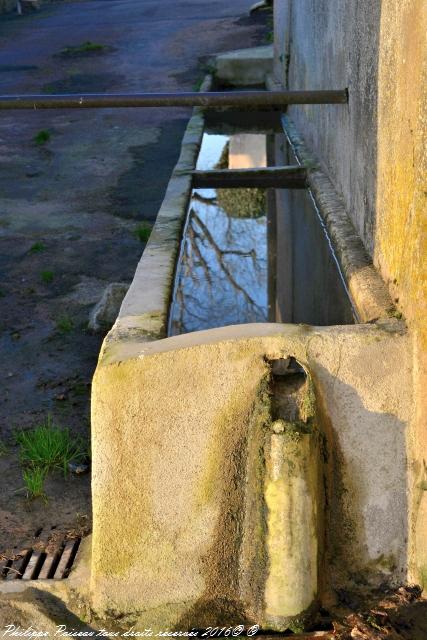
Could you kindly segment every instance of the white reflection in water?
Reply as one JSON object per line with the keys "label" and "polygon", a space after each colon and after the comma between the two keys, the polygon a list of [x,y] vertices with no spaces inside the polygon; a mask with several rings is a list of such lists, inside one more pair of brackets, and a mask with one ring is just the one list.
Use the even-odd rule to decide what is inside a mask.
{"label": "white reflection in water", "polygon": [[213,168],[217,165],[221,158],[222,153],[226,145],[231,140],[229,136],[214,134],[207,134],[205,133],[202,138],[202,142],[197,162],[196,169],[201,170],[208,170]]}
{"label": "white reflection in water", "polygon": [[191,201],[189,219],[178,269],[177,284],[171,312],[171,335],[227,325],[267,321],[267,254],[266,215],[255,218],[231,217],[217,204],[215,190],[195,190]]}

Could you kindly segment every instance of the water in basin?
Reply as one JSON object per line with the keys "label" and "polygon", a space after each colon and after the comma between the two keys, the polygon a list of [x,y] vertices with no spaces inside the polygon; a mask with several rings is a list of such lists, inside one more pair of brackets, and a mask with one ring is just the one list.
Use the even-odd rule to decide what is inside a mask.
{"label": "water in basin", "polygon": [[[327,234],[308,190],[246,188],[242,189],[193,189],[178,263],[169,322],[169,336],[221,326],[244,323],[273,321],[324,325],[354,323],[354,312]],[[282,164],[297,164],[283,133],[235,131],[229,123],[225,128],[227,135],[220,132],[216,123],[213,132],[205,132],[196,168],[206,170],[218,168],[236,169],[266,166],[277,163],[278,147],[282,150]]]}

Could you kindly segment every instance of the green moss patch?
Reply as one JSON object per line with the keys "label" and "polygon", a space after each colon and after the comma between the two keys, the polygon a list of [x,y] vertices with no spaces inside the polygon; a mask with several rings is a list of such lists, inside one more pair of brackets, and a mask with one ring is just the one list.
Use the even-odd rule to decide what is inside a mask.
{"label": "green moss patch", "polygon": [[90,41],[86,41],[80,44],[72,46],[68,46],[61,50],[57,56],[63,58],[68,58],[83,57],[87,56],[103,54],[109,52],[114,49],[110,46]]}

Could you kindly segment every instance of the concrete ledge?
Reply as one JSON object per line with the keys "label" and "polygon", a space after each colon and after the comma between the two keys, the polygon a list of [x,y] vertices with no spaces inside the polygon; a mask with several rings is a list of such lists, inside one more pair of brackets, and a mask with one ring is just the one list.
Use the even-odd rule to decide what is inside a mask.
{"label": "concrete ledge", "polygon": [[319,212],[326,226],[356,311],[361,322],[373,322],[381,318],[393,317],[396,311],[387,288],[379,273],[375,268],[350,220],[343,202],[329,178],[320,168],[318,161],[307,148],[302,137],[296,129],[291,119],[283,115],[283,122],[286,133],[299,162],[307,167],[307,181],[315,200]]}
{"label": "concrete ledge", "polygon": [[267,45],[265,46],[255,47],[227,52],[216,56],[215,61],[215,77],[218,82],[222,84],[228,84],[236,86],[244,86],[264,84],[265,80],[267,74],[271,73],[273,66],[273,45]]}
{"label": "concrete ledge", "polygon": [[[157,340],[166,337],[169,305],[173,290],[176,261],[179,252],[182,235],[182,229],[186,218],[192,187],[192,171],[195,167],[203,135],[204,125],[203,111],[196,107],[188,124],[182,142],[180,156],[169,181],[165,196],[158,214],[149,240],[137,268],[131,285],[124,299],[116,322],[106,338],[101,354],[101,358],[106,346],[123,341],[142,340]],[[212,83],[212,76],[207,76],[199,91],[209,91]]]}

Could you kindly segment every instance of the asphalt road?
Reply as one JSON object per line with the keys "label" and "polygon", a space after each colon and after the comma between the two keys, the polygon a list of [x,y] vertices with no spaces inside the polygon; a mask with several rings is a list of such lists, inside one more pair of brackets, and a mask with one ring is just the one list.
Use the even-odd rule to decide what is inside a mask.
{"label": "asphalt road", "polygon": [[[0,475],[6,479],[0,490],[0,550],[30,534],[32,529],[47,524],[72,527],[76,513],[90,515],[89,477],[64,480],[59,477],[47,482],[48,504],[29,504],[19,490],[23,484],[13,436],[14,429],[34,427],[52,414],[57,422],[88,439],[90,384],[102,338],[87,332],[88,313],[109,282],[130,282],[144,246],[134,232],[139,220],[154,221],[177,156],[189,111],[179,109],[8,112],[0,113],[0,376],[0,437],[8,451],[0,459]],[[19,17],[14,15],[0,17],[0,94],[31,93],[171,91],[192,90],[203,76],[206,59],[216,52],[263,43],[266,29],[261,21],[248,18],[249,0],[85,0],[45,5],[40,12]],[[100,51],[70,56],[61,54],[65,47],[78,46],[87,41],[103,46]],[[47,131],[48,140],[39,145],[35,140],[40,131]]]}

